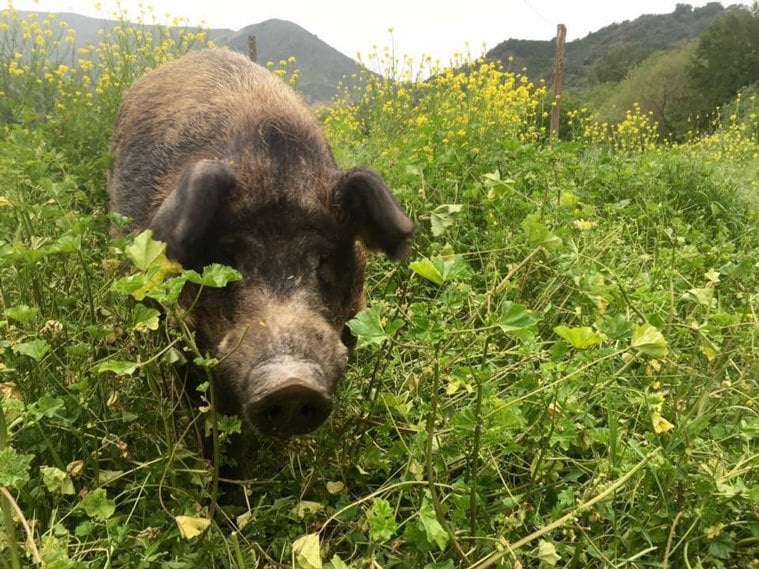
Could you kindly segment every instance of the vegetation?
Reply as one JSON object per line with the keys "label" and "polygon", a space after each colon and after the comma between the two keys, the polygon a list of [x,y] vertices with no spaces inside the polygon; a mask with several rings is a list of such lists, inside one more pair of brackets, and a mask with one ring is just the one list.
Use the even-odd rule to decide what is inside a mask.
{"label": "vegetation", "polygon": [[[111,29],[98,46],[55,59],[70,33],[52,21],[20,21],[12,11],[2,13],[0,49],[0,372],[0,566],[64,568],[295,567],[299,569],[550,567],[756,567],[759,538],[757,363],[759,128],[755,87],[730,102],[714,131],[679,145],[661,140],[651,114],[635,106],[618,122],[603,125],[579,108],[567,117],[567,140],[552,140],[545,131],[549,106],[543,85],[489,62],[452,62],[450,69],[423,71],[434,79],[419,83],[408,64],[373,55],[368,62],[385,74],[363,73],[362,88],[349,92],[322,116],[337,157],[346,165],[367,162],[383,173],[420,226],[409,266],[373,259],[369,279],[369,307],[350,324],[360,341],[333,418],[315,434],[286,442],[258,441],[252,479],[241,483],[247,506],[226,505],[217,470],[237,421],[216,415],[212,405],[192,406],[176,393],[175,369],[188,359],[207,368],[212,382],[214,362],[198,352],[174,304],[185,281],[222,287],[235,273],[218,266],[197,274],[167,262],[161,246],[146,235],[109,239],[108,226],[124,221],[108,215],[104,190],[110,125],[123,92],[140,73],[207,41],[200,34],[155,32],[122,24]],[[215,462],[197,456],[198,442],[208,433],[213,437]]]}
{"label": "vegetation", "polygon": [[[679,4],[671,14],[647,14],[633,20],[609,25],[584,37],[567,43],[564,85],[573,91],[581,90],[593,85],[597,81],[620,81],[636,65],[655,52],[669,51],[682,43],[698,38],[717,16],[725,10],[719,2],[710,2],[703,7],[695,8],[687,4]],[[531,41],[510,39],[496,46],[486,54],[488,59],[506,61],[513,56],[516,69],[527,68],[533,79],[550,81],[554,67],[555,41]]]}
{"label": "vegetation", "polygon": [[755,3],[751,9],[737,7],[729,10],[714,21],[700,37],[692,63],[689,69],[694,95],[699,101],[694,107],[697,112],[707,114],[716,107],[726,104],[735,97],[739,90],[748,85],[759,82],[759,3]]}
{"label": "vegetation", "polygon": [[[266,21],[250,25],[236,31],[225,29],[204,29],[207,39],[217,46],[233,49],[247,55],[249,51],[248,38],[253,35],[256,39],[259,62],[279,62],[294,57],[298,59],[300,76],[298,83],[298,89],[310,103],[328,103],[338,94],[337,83],[347,75],[349,83],[351,75],[357,71],[356,62],[298,25],[288,21],[271,19]],[[117,26],[120,18],[138,23],[139,27],[143,33],[155,36],[168,33],[175,37],[183,30],[190,33],[198,33],[200,28],[188,27],[177,17],[167,29],[151,24],[156,15],[143,13],[133,14],[126,12],[113,14],[113,20],[104,20],[75,14],[49,15],[50,23],[53,29],[63,25],[76,31],[71,44],[75,49],[101,44],[102,35]],[[32,14],[20,11],[21,16],[25,18]],[[42,13],[41,18],[49,17]]]}
{"label": "vegetation", "polygon": [[696,131],[710,130],[720,122],[717,116],[720,107],[733,100],[740,90],[759,81],[759,4],[750,9],[744,6],[732,6],[714,18],[698,38],[665,51],[658,51],[635,65],[635,59],[641,54],[640,50],[619,51],[612,49],[596,69],[596,77],[607,83],[575,95],[587,105],[601,121],[620,121],[625,111],[637,102],[644,112],[650,112],[657,123],[661,134],[682,140]]}
{"label": "vegetation", "polygon": [[595,113],[602,122],[618,122],[623,119],[626,112],[637,104],[643,109],[652,113],[653,120],[659,125],[660,132],[667,135],[684,133],[693,128],[690,121],[693,101],[693,93],[689,86],[689,69],[695,53],[696,43],[688,43],[672,51],[653,55],[631,70],[618,84],[611,94],[607,94],[595,106]]}

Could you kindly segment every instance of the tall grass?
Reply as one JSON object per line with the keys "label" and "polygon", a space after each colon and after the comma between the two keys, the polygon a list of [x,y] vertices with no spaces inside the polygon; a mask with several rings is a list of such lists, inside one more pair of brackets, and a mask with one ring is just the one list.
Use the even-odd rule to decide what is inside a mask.
{"label": "tall grass", "polygon": [[366,162],[381,170],[420,225],[414,253],[407,267],[373,258],[369,278],[369,307],[350,324],[361,338],[333,418],[315,434],[287,442],[258,441],[250,480],[240,483],[246,507],[231,507],[219,498],[218,468],[198,455],[200,440],[213,431],[219,460],[226,456],[228,436],[239,424],[183,400],[176,387],[179,367],[191,359],[213,371],[213,363],[197,352],[174,307],[179,286],[187,278],[218,286],[234,275],[215,268],[202,275],[177,272],[147,235],[112,241],[104,187],[111,118],[126,87],[142,72],[204,41],[159,30],[161,41],[144,36],[146,27],[121,25],[88,53],[63,53],[46,30],[4,11],[0,26],[0,106],[4,118],[0,151],[0,490],[0,566],[17,568],[42,563],[49,568],[108,567],[386,567],[751,567],[757,558],[757,261],[756,210],[745,197],[755,191],[756,141],[747,135],[737,146],[707,138],[676,146],[659,142],[644,119],[633,110],[626,122],[606,128],[580,129],[571,141],[555,142],[545,134],[545,88],[490,62],[479,61],[431,72],[429,81],[389,81],[364,72],[363,87],[324,111],[324,123],[341,163]]}

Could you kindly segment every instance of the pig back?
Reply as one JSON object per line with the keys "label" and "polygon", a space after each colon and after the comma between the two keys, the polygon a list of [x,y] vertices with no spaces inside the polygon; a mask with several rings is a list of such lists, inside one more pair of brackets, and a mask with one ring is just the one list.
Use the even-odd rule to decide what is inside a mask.
{"label": "pig back", "polygon": [[187,165],[202,159],[219,159],[229,161],[237,170],[250,164],[244,154],[261,143],[262,124],[277,124],[277,129],[286,130],[291,138],[306,141],[321,164],[319,169],[335,165],[317,119],[299,95],[272,73],[237,53],[218,49],[207,49],[191,53],[151,71],[136,82],[125,96],[118,114],[112,138],[111,151],[113,162],[108,184],[112,210],[132,218],[136,227],[144,227],[155,209],[176,186],[182,171]]}

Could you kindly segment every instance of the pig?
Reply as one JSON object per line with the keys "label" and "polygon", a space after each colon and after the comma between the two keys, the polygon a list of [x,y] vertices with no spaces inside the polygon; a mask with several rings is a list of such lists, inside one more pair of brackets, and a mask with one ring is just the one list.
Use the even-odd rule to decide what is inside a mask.
{"label": "pig", "polygon": [[313,432],[333,411],[336,387],[345,371],[352,340],[345,323],[364,307],[364,278],[367,250],[379,251],[396,260],[406,258],[415,226],[378,173],[363,167],[340,171],[319,121],[299,95],[282,80],[240,54],[220,49],[203,49],[163,65],[137,80],[126,94],[117,115],[111,142],[112,165],[107,182],[111,210],[132,219],[126,230],[152,230],[154,238],[166,243],[167,256],[187,268],[199,269],[214,262],[235,267],[243,277],[221,289],[191,289],[189,284],[179,301],[186,309],[192,308],[188,321],[200,350],[220,360],[214,371],[215,399],[219,412],[240,417],[245,429],[270,437],[286,437]]}

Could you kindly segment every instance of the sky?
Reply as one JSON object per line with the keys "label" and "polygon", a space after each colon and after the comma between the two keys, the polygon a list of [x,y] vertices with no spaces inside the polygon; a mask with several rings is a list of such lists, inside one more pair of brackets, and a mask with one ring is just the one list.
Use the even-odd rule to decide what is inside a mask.
{"label": "sky", "polygon": [[[166,14],[187,19],[190,25],[202,24],[215,28],[238,29],[273,18],[291,20],[349,57],[370,53],[375,48],[392,47],[396,56],[411,55],[417,62],[424,54],[446,64],[456,52],[477,57],[508,38],[548,40],[556,36],[556,26],[561,23],[567,26],[567,41],[578,39],[609,24],[634,19],[643,14],[671,13],[679,2],[697,7],[705,5],[710,0],[469,0],[457,1],[435,0],[383,0],[368,2],[352,0],[191,0],[68,0],[11,0],[14,7],[20,10],[71,12],[97,17],[112,18],[118,2],[129,16],[139,14],[141,5],[151,6],[160,19]],[[0,6],[8,1],[0,0]]]}

